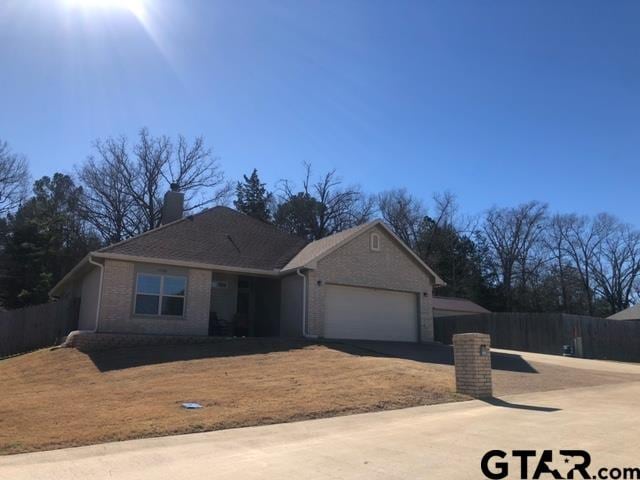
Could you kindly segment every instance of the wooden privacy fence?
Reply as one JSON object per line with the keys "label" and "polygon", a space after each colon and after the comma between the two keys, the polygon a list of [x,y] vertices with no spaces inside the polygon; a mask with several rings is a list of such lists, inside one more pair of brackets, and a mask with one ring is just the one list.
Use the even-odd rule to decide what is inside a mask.
{"label": "wooden privacy fence", "polygon": [[587,358],[640,362],[640,321],[620,321],[584,316],[555,313],[490,313],[474,315],[439,317],[434,319],[434,340],[447,344],[452,344],[452,334],[476,332],[490,334],[492,347],[551,354],[563,354],[563,345],[569,345],[575,348],[577,354]]}
{"label": "wooden privacy fence", "polygon": [[0,358],[6,356],[29,351],[39,348],[56,345],[70,332],[77,329],[79,310],[79,299],[69,299],[55,302],[8,311],[0,312]]}

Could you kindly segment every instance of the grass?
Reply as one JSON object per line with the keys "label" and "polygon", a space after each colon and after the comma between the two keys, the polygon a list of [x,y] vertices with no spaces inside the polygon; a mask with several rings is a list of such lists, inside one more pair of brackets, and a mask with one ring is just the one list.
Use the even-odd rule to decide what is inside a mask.
{"label": "grass", "polygon": [[[453,371],[448,366],[381,357],[357,355],[345,348],[277,340],[246,339],[207,345],[126,348],[87,355],[73,349],[44,350],[0,361],[0,455],[92,444],[111,441],[205,431],[440,403],[467,399],[455,393]],[[205,407],[198,410],[181,409],[182,402],[198,402]]]}

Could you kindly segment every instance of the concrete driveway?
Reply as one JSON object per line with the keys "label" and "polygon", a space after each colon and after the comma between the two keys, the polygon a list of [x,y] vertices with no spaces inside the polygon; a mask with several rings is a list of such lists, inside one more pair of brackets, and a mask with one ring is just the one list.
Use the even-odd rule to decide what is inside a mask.
{"label": "concrete driveway", "polygon": [[[627,381],[623,383],[506,396],[487,402],[475,401],[307,421],[302,422],[124,442],[39,453],[0,457],[0,478],[16,479],[194,479],[323,478],[386,479],[414,478],[443,479],[484,478],[480,470],[480,459],[489,449],[553,449],[561,472],[566,472],[568,467],[557,454],[558,449],[583,449],[591,453],[593,467],[639,467],[640,432],[640,381]],[[630,374],[640,373],[640,367],[633,365],[544,357],[537,362],[570,363],[572,369]],[[513,463],[511,467],[516,474],[519,466]]]}
{"label": "concrete driveway", "polygon": [[[611,384],[640,380],[640,365],[628,363],[593,360],[497,349],[492,349],[491,357],[494,395],[500,397],[505,395],[546,391]],[[392,357],[420,363],[437,364],[450,370],[453,376],[453,347],[434,343],[427,345],[397,342],[345,341],[342,348],[352,354]],[[334,349],[340,347],[331,345]]]}

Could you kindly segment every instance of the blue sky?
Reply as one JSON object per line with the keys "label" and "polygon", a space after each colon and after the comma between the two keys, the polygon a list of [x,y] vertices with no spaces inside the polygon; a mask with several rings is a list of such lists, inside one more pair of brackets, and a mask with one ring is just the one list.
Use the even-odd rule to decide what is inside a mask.
{"label": "blue sky", "polygon": [[300,176],[304,160],[320,172],[335,167],[346,181],[360,184],[370,193],[402,185],[426,200],[436,191],[452,190],[467,213],[479,213],[493,205],[507,206],[534,199],[548,202],[553,210],[584,213],[607,211],[640,226],[638,194],[640,153],[640,2],[634,1],[393,1],[261,1],[133,0],[140,8],[131,10],[106,3],[117,0],[0,0],[0,137],[28,156],[34,177],[58,171],[69,172],[89,154],[94,138],[123,134],[131,136],[143,125],[156,134],[204,135],[228,176],[234,179],[256,167],[266,182]]}

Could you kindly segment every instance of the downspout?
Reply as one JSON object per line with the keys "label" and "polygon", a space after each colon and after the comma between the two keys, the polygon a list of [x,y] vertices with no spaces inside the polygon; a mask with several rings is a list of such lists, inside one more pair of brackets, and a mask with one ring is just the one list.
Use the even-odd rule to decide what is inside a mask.
{"label": "downspout", "polygon": [[100,269],[100,278],[99,283],[97,304],[96,313],[95,325],[94,332],[98,332],[99,326],[100,306],[101,308],[102,291],[104,271],[104,265],[98,262],[94,261],[92,257],[89,255],[89,263],[96,266]]}
{"label": "downspout", "polygon": [[302,292],[302,331],[303,337],[308,338],[317,338],[317,336],[308,334],[307,329],[307,276],[301,272],[300,268],[296,270],[296,274],[302,278],[303,285]]}

